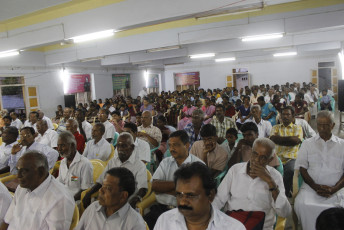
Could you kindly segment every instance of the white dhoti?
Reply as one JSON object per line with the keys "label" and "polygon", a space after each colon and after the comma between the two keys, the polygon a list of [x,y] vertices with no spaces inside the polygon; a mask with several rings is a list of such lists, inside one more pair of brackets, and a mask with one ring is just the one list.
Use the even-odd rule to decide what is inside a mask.
{"label": "white dhoti", "polygon": [[312,189],[307,185],[303,184],[295,200],[294,209],[298,217],[301,222],[303,230],[315,230],[316,219],[320,214],[323,211],[330,208],[339,206],[344,207],[344,191],[343,189],[339,191],[335,194],[328,198],[320,196]]}

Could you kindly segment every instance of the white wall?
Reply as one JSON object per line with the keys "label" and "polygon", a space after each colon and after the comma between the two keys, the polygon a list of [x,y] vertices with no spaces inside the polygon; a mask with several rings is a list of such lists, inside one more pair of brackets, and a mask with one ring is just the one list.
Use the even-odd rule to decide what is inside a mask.
{"label": "white wall", "polygon": [[332,55],[330,56],[306,57],[283,58],[259,61],[243,62],[214,63],[214,61],[196,62],[186,65],[170,66],[165,68],[164,90],[175,90],[173,74],[175,73],[199,71],[200,73],[200,86],[205,89],[224,88],[226,84],[226,76],[232,75],[232,69],[239,68],[248,68],[248,70],[251,75],[251,85],[263,84],[283,84],[286,82],[311,82],[311,70],[317,69],[318,62],[335,61],[337,69],[339,70],[339,61],[337,56]]}

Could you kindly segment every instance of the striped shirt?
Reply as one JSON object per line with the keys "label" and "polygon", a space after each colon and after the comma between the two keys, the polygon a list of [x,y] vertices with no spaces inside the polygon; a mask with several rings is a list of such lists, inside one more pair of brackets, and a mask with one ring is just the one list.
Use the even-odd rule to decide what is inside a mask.
{"label": "striped shirt", "polygon": [[229,128],[233,128],[237,129],[235,123],[232,119],[228,117],[224,117],[222,124],[215,116],[210,123],[211,124],[215,126],[217,135],[219,137],[226,138],[226,132]]}
{"label": "striped shirt", "polygon": [[[302,128],[300,125],[296,125],[292,123],[291,123],[287,126],[282,125],[284,124],[280,124],[273,126],[271,132],[271,136],[276,135],[284,137],[293,136],[297,136],[301,141],[303,138],[303,133]],[[297,157],[297,153],[299,149],[300,145],[299,144],[294,146],[285,146],[277,145],[276,143],[276,147],[275,149],[276,153],[281,159],[283,163],[287,162],[289,158],[290,159],[296,159]]]}

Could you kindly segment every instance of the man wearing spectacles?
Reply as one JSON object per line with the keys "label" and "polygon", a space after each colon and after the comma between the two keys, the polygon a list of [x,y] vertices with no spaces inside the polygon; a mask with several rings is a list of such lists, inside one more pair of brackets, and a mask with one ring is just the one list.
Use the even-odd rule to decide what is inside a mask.
{"label": "man wearing spectacles", "polygon": [[259,138],[254,141],[252,149],[252,153],[249,161],[232,166],[218,188],[218,193],[214,200],[213,205],[219,209],[223,208],[227,203],[228,207],[228,210],[261,211],[265,213],[264,230],[272,230],[276,220],[276,214],[281,217],[286,217],[291,214],[291,207],[286,197],[284,188],[283,179],[280,173],[272,167],[267,165],[273,160],[275,145],[272,141],[267,138]]}
{"label": "man wearing spectacles", "polygon": [[216,183],[211,174],[211,172],[207,166],[199,162],[192,163],[184,164],[174,173],[174,179],[177,203],[178,207],[162,214],[159,218],[154,229],[156,230],[165,229],[163,230],[172,229],[196,229],[200,230],[205,229],[212,230],[216,229],[217,230],[227,229],[234,230],[244,230],[245,228],[240,222],[228,216],[214,207],[211,203],[216,195]]}

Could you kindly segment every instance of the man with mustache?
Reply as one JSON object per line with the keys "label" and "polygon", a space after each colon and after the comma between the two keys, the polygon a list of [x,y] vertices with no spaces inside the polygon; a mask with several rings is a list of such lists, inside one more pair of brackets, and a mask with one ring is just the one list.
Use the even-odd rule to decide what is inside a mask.
{"label": "man with mustache", "polygon": [[95,185],[91,189],[85,196],[83,200],[83,204],[85,208],[89,206],[91,202],[91,195],[96,192],[102,187],[104,178],[108,170],[115,167],[123,167],[128,169],[134,174],[136,187],[135,192],[129,198],[129,203],[132,207],[136,207],[136,203],[141,201],[145,195],[148,187],[147,182],[147,173],[145,164],[141,161],[134,150],[135,149],[134,140],[131,134],[127,132],[123,132],[119,135],[116,147],[117,147],[114,157],[109,161],[104,171],[97,180]]}
{"label": "man with mustache", "polygon": [[98,201],[94,202],[86,209],[81,218],[76,230],[97,229],[106,229],[145,230],[146,228],[144,221],[140,214],[131,207],[128,202],[129,199],[135,191],[135,179],[133,173],[126,168],[120,167],[110,169],[106,172],[102,187],[100,189]]}
{"label": "man with mustache", "polygon": [[155,172],[152,178],[152,189],[156,194],[156,199],[158,204],[151,206],[150,211],[144,218],[148,225],[150,229],[153,229],[157,219],[163,213],[177,206],[177,201],[175,197],[175,183],[173,179],[174,172],[183,164],[198,161],[203,163],[200,159],[192,154],[189,154],[189,146],[190,146],[188,134],[183,130],[179,130],[172,133],[169,138],[169,144],[171,156],[163,159],[158,168]]}
{"label": "man with mustache", "polygon": [[161,215],[158,220],[155,226],[155,230],[181,229],[214,230],[244,230],[245,228],[243,224],[233,218],[228,216],[216,208],[211,204],[216,194],[216,183],[211,174],[211,172],[207,166],[199,162],[195,162],[193,163],[184,164],[174,173],[174,182],[176,186],[176,196],[178,208],[173,209]]}

